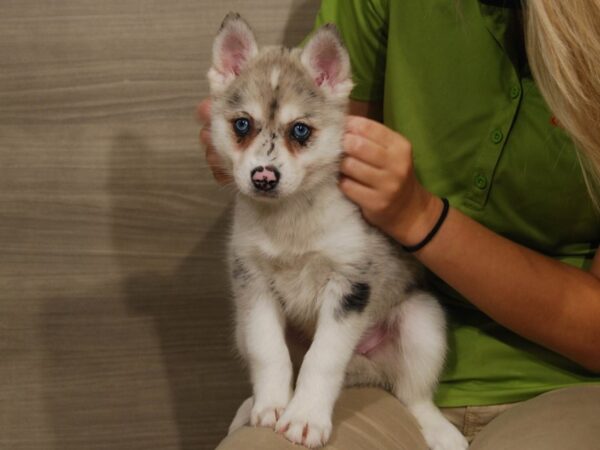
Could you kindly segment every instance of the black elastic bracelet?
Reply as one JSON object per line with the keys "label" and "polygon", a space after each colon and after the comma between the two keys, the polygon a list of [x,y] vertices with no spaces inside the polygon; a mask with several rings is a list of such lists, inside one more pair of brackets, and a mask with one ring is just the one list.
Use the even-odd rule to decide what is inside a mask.
{"label": "black elastic bracelet", "polygon": [[411,246],[407,246],[401,245],[403,250],[409,253],[413,253],[421,249],[430,242],[437,233],[441,227],[447,216],[449,209],[449,202],[447,198],[442,198],[443,205],[443,209],[438,220],[432,229],[425,237],[422,241],[417,244]]}

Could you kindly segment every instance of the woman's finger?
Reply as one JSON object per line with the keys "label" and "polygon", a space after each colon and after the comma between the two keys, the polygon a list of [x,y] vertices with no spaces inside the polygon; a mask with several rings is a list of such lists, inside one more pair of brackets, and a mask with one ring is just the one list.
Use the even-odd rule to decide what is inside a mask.
{"label": "woman's finger", "polygon": [[376,168],[382,169],[387,167],[387,155],[385,148],[359,135],[357,135],[346,133],[344,136],[344,150],[346,154],[360,160],[364,163],[368,164]]}
{"label": "woman's finger", "polygon": [[372,187],[376,187],[384,174],[381,170],[358,159],[351,156],[347,156],[342,159],[340,166],[340,170],[342,174],[366,186]]}
{"label": "woman's finger", "polygon": [[206,152],[206,159],[208,166],[212,172],[213,176],[219,184],[224,185],[229,183],[233,181],[228,171],[223,167],[221,158],[219,156],[211,147],[207,147]]}
{"label": "woman's finger", "polygon": [[381,146],[387,146],[392,142],[396,142],[400,145],[410,145],[409,141],[401,135],[382,124],[373,120],[364,117],[356,116],[348,116],[346,123],[346,129],[348,133],[361,136]]}
{"label": "woman's finger", "polygon": [[356,203],[360,206],[367,205],[371,203],[373,198],[376,193],[373,189],[358,182],[350,178],[343,176],[339,182],[339,186],[343,193],[351,200]]}
{"label": "woman's finger", "polygon": [[199,137],[200,141],[204,146],[208,147],[212,145],[210,128],[209,130],[206,126],[201,128]]}
{"label": "woman's finger", "polygon": [[208,98],[200,102],[197,107],[197,118],[199,122],[205,124],[210,122],[211,104],[211,100]]}

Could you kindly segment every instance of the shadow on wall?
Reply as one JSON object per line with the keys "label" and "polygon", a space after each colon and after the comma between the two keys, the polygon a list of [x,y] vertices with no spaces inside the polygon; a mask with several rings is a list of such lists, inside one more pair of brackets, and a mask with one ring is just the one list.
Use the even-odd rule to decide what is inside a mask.
{"label": "shadow on wall", "polygon": [[[169,389],[172,412],[178,428],[180,450],[192,450],[214,448],[225,432],[235,410],[248,391],[244,373],[232,352],[230,303],[225,258],[226,235],[229,221],[229,208],[221,210],[219,216],[203,213],[200,201],[197,208],[183,209],[180,215],[181,225],[176,220],[162,221],[164,217],[177,217],[178,211],[166,209],[153,211],[159,227],[150,225],[152,238],[159,242],[157,252],[168,254],[169,241],[185,249],[185,242],[176,243],[178,233],[198,236],[197,242],[190,247],[186,257],[176,262],[176,266],[170,273],[150,270],[135,272],[123,283],[128,305],[133,313],[152,317],[158,337]],[[158,244],[141,243],[143,250],[138,248],[127,225],[119,220],[138,208],[132,192],[147,192],[158,196],[169,191],[169,187],[161,184],[177,183],[179,178],[176,173],[160,172],[161,162],[152,162],[152,154],[136,136],[121,135],[116,139],[111,160],[112,169],[111,194],[113,201],[113,240],[124,271],[129,270],[132,263],[126,255],[142,254]],[[122,177],[118,175],[119,160],[124,155],[129,155],[127,166],[140,168],[133,180],[124,185]],[[213,189],[208,192],[201,192],[198,185],[182,187],[169,186],[171,191],[185,191],[192,197],[211,196]],[[210,175],[198,167],[196,177],[181,177],[192,185],[194,179],[203,179]]]}

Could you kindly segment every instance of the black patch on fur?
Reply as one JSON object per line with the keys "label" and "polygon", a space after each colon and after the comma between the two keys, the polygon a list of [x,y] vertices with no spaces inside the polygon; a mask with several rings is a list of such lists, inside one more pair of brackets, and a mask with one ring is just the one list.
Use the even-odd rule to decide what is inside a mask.
{"label": "black patch on fur", "polygon": [[268,149],[267,155],[270,156],[274,149],[275,145],[275,144],[272,140],[271,143],[269,151]]}
{"label": "black patch on fur", "polygon": [[238,90],[237,92],[236,90],[227,100],[227,102],[230,107],[235,108],[240,106],[242,98],[241,99],[241,95]]}
{"label": "black patch on fur", "polygon": [[239,257],[234,257],[231,268],[231,276],[234,281],[240,284],[240,286],[245,286],[247,282],[251,279],[251,275],[247,268]]}
{"label": "black patch on fur", "polygon": [[280,305],[283,309],[285,306],[285,300],[281,293],[277,290],[274,279],[268,279],[268,284],[270,291],[276,300]]}
{"label": "black patch on fur", "polygon": [[351,292],[343,297],[341,306],[343,312],[356,312],[360,313],[365,309],[368,303],[370,295],[370,288],[369,284],[365,283],[353,283],[351,288]]}
{"label": "black patch on fur", "polygon": [[277,98],[273,98],[269,106],[270,110],[269,111],[269,120],[272,121],[274,120],[275,114],[279,106]]}

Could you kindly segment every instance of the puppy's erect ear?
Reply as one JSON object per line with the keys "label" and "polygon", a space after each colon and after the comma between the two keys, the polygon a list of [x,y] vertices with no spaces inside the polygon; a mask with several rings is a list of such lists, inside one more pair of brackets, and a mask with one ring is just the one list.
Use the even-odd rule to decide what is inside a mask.
{"label": "puppy's erect ear", "polygon": [[258,52],[256,41],[253,33],[249,26],[239,14],[235,13],[229,13],[225,18],[217,35],[213,44],[213,65],[209,71],[208,76],[211,92],[215,94],[222,92],[240,73],[248,63]]}
{"label": "puppy's erect ear", "polygon": [[353,86],[351,78],[351,68],[348,54],[342,42],[336,27],[332,24],[326,24],[317,30],[313,36],[308,41],[301,54],[301,60],[303,64],[308,70],[316,84],[322,88],[327,94],[338,99],[345,99],[349,94]]}

